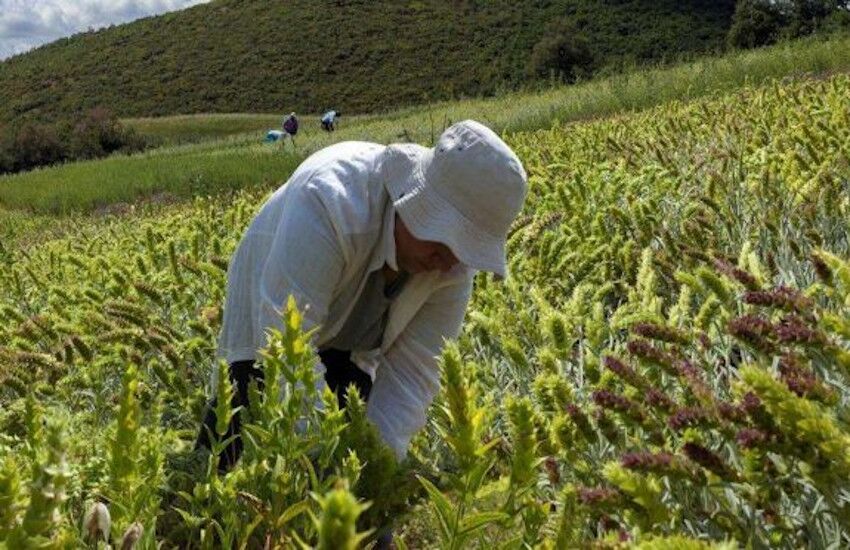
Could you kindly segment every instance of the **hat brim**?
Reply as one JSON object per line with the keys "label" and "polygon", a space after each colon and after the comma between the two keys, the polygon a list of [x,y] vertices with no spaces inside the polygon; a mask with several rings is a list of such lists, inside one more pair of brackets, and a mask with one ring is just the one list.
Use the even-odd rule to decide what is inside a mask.
{"label": "hat brim", "polygon": [[407,181],[395,183],[404,191],[393,195],[393,203],[396,210],[411,233],[418,239],[440,242],[448,246],[459,260],[468,267],[481,271],[493,272],[498,279],[504,279],[508,274],[505,249],[506,245],[504,236],[493,235],[481,229],[471,222],[450,203],[425,184],[424,174],[433,154],[431,150],[426,150],[421,154],[408,174]]}

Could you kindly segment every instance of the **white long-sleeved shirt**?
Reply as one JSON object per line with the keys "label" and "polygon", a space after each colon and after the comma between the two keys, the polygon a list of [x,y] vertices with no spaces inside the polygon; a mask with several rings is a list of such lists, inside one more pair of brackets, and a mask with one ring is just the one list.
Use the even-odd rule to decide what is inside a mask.
{"label": "white long-sleeved shirt", "polygon": [[[319,349],[339,332],[353,308],[371,272],[386,264],[397,270],[393,232],[395,213],[384,181],[400,173],[400,163],[411,163],[411,157],[386,154],[387,148],[370,142],[343,142],[321,150],[304,161],[285,184],[268,199],[246,231],[230,262],[219,354],[229,362],[257,358],[257,351],[265,345],[267,327],[281,328],[281,311],[290,293],[304,312],[305,331],[318,326],[313,342]],[[444,340],[457,337],[470,296],[474,271],[459,263],[447,273],[432,271],[412,275],[392,304],[380,348],[352,354],[352,360],[375,379],[367,405],[367,415],[400,458],[404,456],[412,436],[425,425],[427,409],[440,387],[437,362]],[[324,365],[316,367],[323,381]],[[415,157],[416,147],[411,145],[410,154]]]}

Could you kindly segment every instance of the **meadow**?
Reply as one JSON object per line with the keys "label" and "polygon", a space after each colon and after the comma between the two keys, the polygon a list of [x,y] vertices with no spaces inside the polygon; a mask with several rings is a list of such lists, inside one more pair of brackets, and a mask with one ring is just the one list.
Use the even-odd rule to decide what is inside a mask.
{"label": "meadow", "polygon": [[[398,464],[366,421],[363,402],[353,394],[342,412],[332,396],[313,392],[313,354],[300,327],[296,303],[285,312],[284,330],[271,339],[263,367],[266,380],[282,379],[283,401],[273,385],[255,389],[247,411],[219,407],[217,416],[246,415],[246,451],[237,468],[219,474],[216,454],[192,451],[199,419],[209,393],[225,405],[233,389],[225,382],[206,388],[212,370],[224,368],[214,358],[227,263],[239,236],[270,189],[269,185],[198,186],[188,201],[133,203],[114,215],[55,217],[9,210],[0,217],[0,456],[0,539],[9,547],[95,547],[98,540],[122,547],[358,547],[393,525],[398,547],[611,548],[838,548],[850,545],[850,237],[850,75],[835,73],[783,78],[660,97],[659,75],[644,77],[643,104],[628,104],[637,86],[610,89],[610,105],[582,111],[581,87],[525,97],[520,110],[437,107],[447,120],[484,112],[524,162],[529,175],[529,198],[508,239],[511,276],[505,284],[479,274],[462,336],[441,357],[443,388],[406,461]],[[254,151],[249,172],[266,157],[295,162],[297,155],[266,154],[245,135],[100,163],[173,158],[174,169],[200,155],[221,159]],[[380,140],[419,120],[414,139],[427,143],[444,123],[424,109],[346,127],[335,136],[304,136],[304,152],[331,140],[365,134]],[[544,98],[570,93],[568,104]]]}
{"label": "meadow", "polygon": [[[180,115],[165,117],[126,118],[120,122],[146,136],[153,138],[158,144],[167,146],[198,142],[248,133],[255,135],[261,134],[270,129],[274,129],[280,126],[283,115],[273,114],[235,113],[231,114],[201,115]],[[319,119],[317,114],[314,118]]]}

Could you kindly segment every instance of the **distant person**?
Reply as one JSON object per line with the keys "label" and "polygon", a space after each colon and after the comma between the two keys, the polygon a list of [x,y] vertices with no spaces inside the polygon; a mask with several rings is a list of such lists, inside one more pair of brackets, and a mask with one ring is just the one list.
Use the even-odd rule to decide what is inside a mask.
{"label": "distant person", "polygon": [[282,128],[284,133],[284,137],[288,135],[292,143],[295,148],[294,138],[298,131],[299,125],[295,112],[292,112],[284,118],[282,124]]}
{"label": "distant person", "polygon": [[281,138],[285,133],[279,130],[269,130],[267,133],[264,141],[269,142],[275,142],[281,139]]}
{"label": "distant person", "polygon": [[329,132],[333,132],[335,128],[336,119],[341,116],[341,113],[335,110],[330,110],[322,115],[321,120],[322,127],[325,131]]}

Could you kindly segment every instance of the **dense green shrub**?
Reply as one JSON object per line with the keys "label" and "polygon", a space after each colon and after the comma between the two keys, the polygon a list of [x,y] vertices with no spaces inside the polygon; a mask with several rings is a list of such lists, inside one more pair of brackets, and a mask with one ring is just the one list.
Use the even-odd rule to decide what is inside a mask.
{"label": "dense green shrub", "polygon": [[142,149],[144,144],[134,131],[124,128],[112,112],[102,107],[98,107],[90,111],[74,125],[71,131],[72,147],[72,156],[76,158],[95,158],[104,156],[116,151]]}
{"label": "dense green shrub", "polygon": [[53,127],[35,123],[26,123],[17,131],[13,140],[13,148],[12,153],[15,158],[14,171],[27,170],[39,166],[60,162],[66,158],[65,146],[60,139]]}
{"label": "dense green shrub", "polygon": [[839,9],[830,14],[821,24],[820,31],[827,33],[833,33],[850,29],[850,7],[842,9]]}
{"label": "dense green shrub", "polygon": [[777,4],[768,0],[740,0],[737,5],[728,37],[728,42],[730,46],[741,48],[749,48],[767,45],[775,42],[779,37],[783,26],[787,23],[785,15]]}
{"label": "dense green shrub", "polygon": [[818,31],[828,31],[850,26],[850,2],[842,0],[738,0],[727,40],[730,46],[742,48],[756,47],[770,44],[781,38],[796,38],[808,35]]}
{"label": "dense green shrub", "polygon": [[822,26],[824,22],[843,11],[845,15],[850,7],[850,2],[843,0],[793,0],[789,2],[786,0],[787,8],[790,14],[790,19],[786,34],[790,37],[797,37],[806,35],[816,31]]}
{"label": "dense green shrub", "polygon": [[58,122],[51,125],[31,122],[26,122],[16,127],[0,128],[0,173],[19,172],[66,161],[100,158],[115,152],[134,152],[142,150],[147,146],[146,140],[132,129],[124,127],[113,112],[101,107],[97,107],[89,111],[79,119]]}
{"label": "dense green shrub", "polygon": [[564,82],[571,82],[590,73],[594,65],[594,60],[587,38],[567,24],[562,23],[541,39],[534,47],[532,51],[529,66],[530,71],[533,76],[544,78],[553,75]]}

